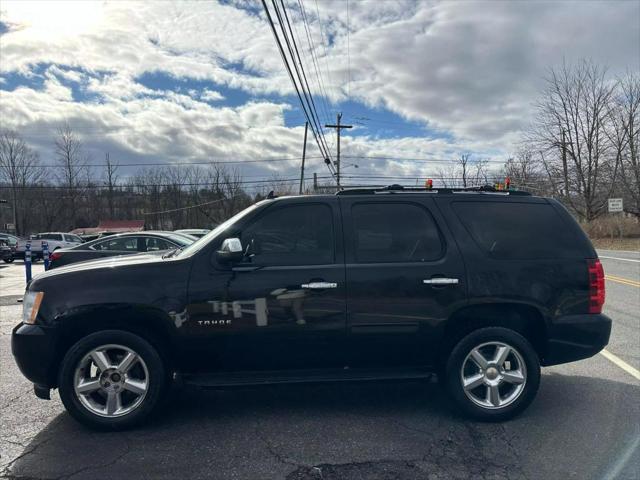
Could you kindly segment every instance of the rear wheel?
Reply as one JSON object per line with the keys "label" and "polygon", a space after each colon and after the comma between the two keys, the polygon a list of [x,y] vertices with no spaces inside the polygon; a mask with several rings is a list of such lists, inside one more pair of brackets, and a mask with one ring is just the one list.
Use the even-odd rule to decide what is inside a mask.
{"label": "rear wheel", "polygon": [[13,259],[15,258],[12,257],[4,259],[4,262],[7,263],[11,263],[15,260]]}
{"label": "rear wheel", "polygon": [[500,421],[508,419],[520,413],[531,403],[537,392],[540,379],[540,368],[538,356],[529,342],[515,331],[499,327],[490,327],[477,330],[464,337],[453,349],[447,361],[445,375],[447,389],[459,408],[468,415],[479,420]]}
{"label": "rear wheel", "polygon": [[69,413],[77,420],[86,425],[94,428],[119,430],[131,427],[145,421],[160,403],[167,384],[166,371],[161,358],[156,349],[144,339],[129,332],[116,330],[108,330],[94,333],[82,339],[73,346],[64,357],[59,377],[59,388],[62,401]]}

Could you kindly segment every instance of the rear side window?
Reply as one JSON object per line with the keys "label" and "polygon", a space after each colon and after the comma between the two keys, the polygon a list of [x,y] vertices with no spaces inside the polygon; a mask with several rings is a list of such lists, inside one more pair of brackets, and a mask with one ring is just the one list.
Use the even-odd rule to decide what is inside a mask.
{"label": "rear side window", "polygon": [[170,243],[166,240],[154,237],[146,237],[145,242],[146,240],[146,251],[156,251],[165,250],[169,249],[174,248],[174,245]]}
{"label": "rear side window", "polygon": [[48,233],[47,234],[43,234],[39,237],[42,239],[48,240],[61,241],[63,240],[62,235],[63,234]]}
{"label": "rear side window", "polygon": [[108,251],[119,251],[138,252],[138,237],[127,237],[125,238],[120,238],[116,239],[108,240],[94,244],[92,248],[95,250]]}
{"label": "rear side window", "polygon": [[550,204],[526,203],[488,202],[453,202],[453,209],[475,242],[490,256],[502,259],[525,259],[570,258],[580,256],[581,250],[577,244],[578,240],[572,229],[563,220]]}
{"label": "rear side window", "polygon": [[281,207],[269,210],[262,216],[243,230],[241,238],[243,244],[253,256],[253,262],[259,265],[272,266],[283,266],[325,264],[334,263],[335,256],[334,249],[333,216],[331,208],[326,205],[316,204]]}
{"label": "rear side window", "polygon": [[353,206],[351,211],[353,222],[355,260],[359,263],[415,262],[421,262],[434,260],[442,257],[443,245],[439,231],[430,213],[422,207],[411,203],[358,203]]}

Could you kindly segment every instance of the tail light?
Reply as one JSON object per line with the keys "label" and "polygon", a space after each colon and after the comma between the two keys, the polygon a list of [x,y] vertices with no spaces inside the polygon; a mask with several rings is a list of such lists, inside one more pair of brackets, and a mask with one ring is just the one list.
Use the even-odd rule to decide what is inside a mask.
{"label": "tail light", "polygon": [[58,260],[62,255],[62,253],[58,252],[52,252],[49,257],[50,261]]}
{"label": "tail light", "polygon": [[599,259],[587,259],[588,266],[589,288],[589,313],[601,313],[605,300],[605,279],[603,267]]}

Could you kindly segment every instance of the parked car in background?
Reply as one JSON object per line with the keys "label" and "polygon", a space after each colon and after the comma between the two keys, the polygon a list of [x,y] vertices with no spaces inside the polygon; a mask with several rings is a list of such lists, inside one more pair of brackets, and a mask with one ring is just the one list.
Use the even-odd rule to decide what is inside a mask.
{"label": "parked car in background", "polygon": [[5,263],[9,263],[13,262],[14,258],[14,248],[9,245],[5,239],[0,238],[0,259],[4,261]]}
{"label": "parked car in background", "polygon": [[112,235],[69,248],[57,250],[50,255],[50,269],[79,262],[115,256],[135,254],[149,252],[156,252],[185,247],[196,240],[171,232],[132,232]]}
{"label": "parked car in background", "polygon": [[0,232],[0,240],[2,240],[6,241],[8,245],[12,246],[16,245],[19,239],[18,237],[12,234]]}
{"label": "parked car in background", "polygon": [[[17,244],[19,239],[15,236],[7,233],[0,233],[0,245],[4,244],[3,252],[1,258],[6,263],[11,263],[15,258],[15,253]],[[10,251],[10,255],[6,253]]]}
{"label": "parked car in background", "polygon": [[15,257],[24,258],[26,245],[29,241],[31,244],[31,256],[33,260],[42,259],[42,241],[46,240],[48,244],[49,253],[61,248],[72,247],[84,243],[78,235],[60,232],[45,232],[31,235],[29,240],[20,239],[17,244],[15,253]]}
{"label": "parked car in background", "polygon": [[176,233],[184,233],[195,237],[200,238],[207,234],[210,230],[206,229],[181,229],[179,230],[175,230]]}

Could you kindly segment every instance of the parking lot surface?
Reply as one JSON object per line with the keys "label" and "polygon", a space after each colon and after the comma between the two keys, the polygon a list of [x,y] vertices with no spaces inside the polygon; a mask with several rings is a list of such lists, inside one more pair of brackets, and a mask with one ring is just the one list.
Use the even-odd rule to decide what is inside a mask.
{"label": "parking lot surface", "polygon": [[0,473],[9,479],[163,479],[186,478],[253,479],[537,479],[640,479],[640,256],[638,252],[599,251],[607,277],[607,301],[604,312],[613,318],[612,338],[606,351],[588,360],[544,369],[540,392],[531,407],[515,420],[500,424],[475,423],[458,417],[436,383],[404,382],[261,387],[232,390],[187,390],[178,392],[154,423],[126,433],[95,433],[80,426],[65,413],[56,392],[50,401],[38,400],[16,366],[10,353],[10,331],[20,321],[21,307],[17,301],[24,288],[24,268],[21,262],[0,266]]}

